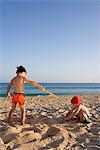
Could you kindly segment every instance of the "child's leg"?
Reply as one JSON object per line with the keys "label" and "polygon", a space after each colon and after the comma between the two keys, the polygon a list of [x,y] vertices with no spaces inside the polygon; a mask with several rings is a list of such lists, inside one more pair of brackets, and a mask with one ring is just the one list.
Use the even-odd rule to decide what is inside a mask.
{"label": "child's leg", "polygon": [[25,122],[25,105],[20,105],[21,115],[21,124],[24,124]]}
{"label": "child's leg", "polygon": [[8,121],[9,124],[12,124],[11,118],[15,110],[17,104],[16,103],[12,103],[12,108],[9,114]]}
{"label": "child's leg", "polygon": [[85,121],[87,119],[87,115],[81,111],[80,111],[78,115],[79,118],[81,122]]}

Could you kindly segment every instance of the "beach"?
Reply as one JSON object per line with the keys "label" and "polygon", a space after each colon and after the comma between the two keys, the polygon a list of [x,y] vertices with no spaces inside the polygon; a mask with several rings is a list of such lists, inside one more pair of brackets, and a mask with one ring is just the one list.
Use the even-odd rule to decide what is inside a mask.
{"label": "beach", "polygon": [[14,125],[12,126],[8,125],[7,121],[7,117],[9,112],[11,108],[11,100],[7,100],[7,98],[5,97],[1,97],[0,100],[0,150],[100,150],[100,95],[98,94],[83,94],[85,95],[80,95],[83,102],[87,106],[90,111],[91,115],[91,123],[87,124],[81,123],[73,119],[69,121],[65,121],[64,114],[66,112],[70,110],[71,106],[70,101],[73,96],[74,95],[59,96],[59,98],[51,96],[43,96],[25,97],[26,101],[26,124],[22,126],[23,125],[19,125],[20,121],[20,111],[19,107],[16,108],[16,112],[14,114],[13,119]]}

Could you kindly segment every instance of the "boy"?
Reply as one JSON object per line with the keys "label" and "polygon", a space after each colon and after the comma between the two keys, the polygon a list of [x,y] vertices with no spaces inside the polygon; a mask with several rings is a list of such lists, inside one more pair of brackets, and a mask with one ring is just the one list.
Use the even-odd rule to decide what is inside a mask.
{"label": "boy", "polygon": [[90,118],[89,120],[90,114],[86,106],[84,106],[81,102],[81,98],[79,96],[75,96],[71,99],[71,103],[73,107],[65,116],[65,119],[68,120],[69,120],[75,116],[76,116],[77,119],[81,122],[86,123],[90,123]]}
{"label": "boy", "polygon": [[23,66],[19,66],[18,68],[17,66],[17,72],[16,70],[17,76],[14,77],[9,84],[7,88],[7,97],[9,98],[11,97],[10,93],[10,89],[13,84],[14,88],[14,92],[12,96],[12,108],[9,114],[8,121],[8,122],[11,126],[12,124],[11,118],[15,110],[17,103],[19,104],[21,112],[21,124],[23,125],[25,122],[25,108],[24,93],[24,82],[26,82],[32,84],[34,86],[36,86],[42,90],[47,92],[47,90],[45,90],[45,88],[39,84],[33,81],[27,79],[26,76],[27,73],[25,68]]}

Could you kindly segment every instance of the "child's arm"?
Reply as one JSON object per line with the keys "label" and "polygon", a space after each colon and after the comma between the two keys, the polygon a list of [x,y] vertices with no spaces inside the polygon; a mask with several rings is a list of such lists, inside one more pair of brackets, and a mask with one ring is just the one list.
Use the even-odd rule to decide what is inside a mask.
{"label": "child's arm", "polygon": [[78,114],[81,108],[80,104],[78,107],[79,108],[75,108],[70,111],[69,112],[69,113],[66,118],[66,120],[69,120]]}
{"label": "child's arm", "polygon": [[31,80],[25,78],[25,80],[27,83],[32,84],[32,85],[37,87],[42,90],[45,91],[45,88],[41,85]]}
{"label": "child's arm", "polygon": [[73,118],[74,114],[73,116],[73,110],[71,110],[66,114],[65,118],[66,116],[66,120],[71,120],[69,119]]}
{"label": "child's arm", "polygon": [[7,97],[10,98],[11,97],[10,92],[11,87],[13,83],[12,84],[12,79],[11,81],[8,85],[7,90]]}

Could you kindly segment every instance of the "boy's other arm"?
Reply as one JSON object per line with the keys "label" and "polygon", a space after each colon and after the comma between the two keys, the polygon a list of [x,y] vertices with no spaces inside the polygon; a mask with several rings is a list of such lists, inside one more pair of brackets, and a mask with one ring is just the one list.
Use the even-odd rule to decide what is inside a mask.
{"label": "boy's other arm", "polygon": [[12,84],[12,79],[11,81],[8,85],[7,90],[7,96],[10,97],[10,90],[13,83]]}
{"label": "boy's other arm", "polygon": [[25,78],[25,81],[30,84],[32,84],[32,85],[37,87],[41,89],[42,90],[46,89],[41,85],[31,80]]}

